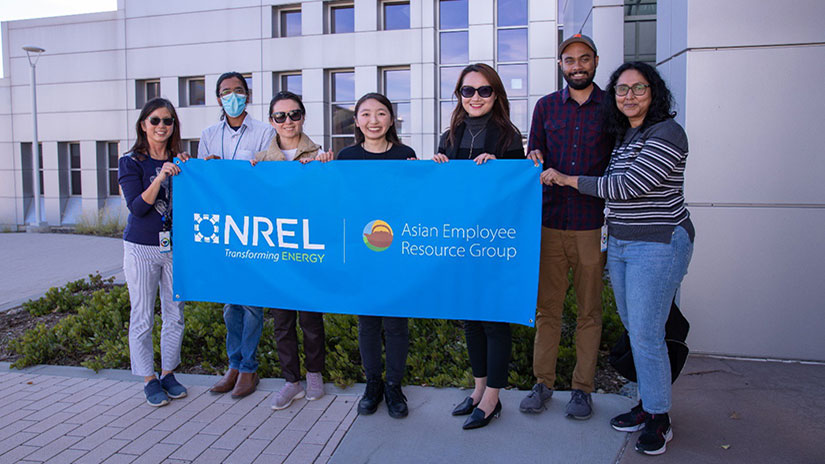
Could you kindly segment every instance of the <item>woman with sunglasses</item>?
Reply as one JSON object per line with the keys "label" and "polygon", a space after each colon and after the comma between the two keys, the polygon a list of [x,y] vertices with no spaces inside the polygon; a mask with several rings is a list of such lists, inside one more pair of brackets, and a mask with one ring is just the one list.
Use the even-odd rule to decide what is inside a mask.
{"label": "woman with sunglasses", "polygon": [[[324,396],[324,385],[322,375],[325,358],[325,338],[323,314],[318,312],[273,309],[277,350],[283,375],[287,382],[273,398],[271,405],[273,410],[286,409],[293,401],[304,397],[308,400],[315,400]],[[253,165],[260,161],[297,161],[304,163],[317,159],[325,163],[332,159],[332,151],[325,152],[302,131],[305,114],[305,108],[300,97],[292,92],[282,91],[274,96],[269,105],[269,119],[276,133],[267,150],[257,153]],[[300,371],[296,319],[300,319],[300,324],[303,334],[306,373],[306,391],[300,384]]]}
{"label": "woman with sunglasses", "polygon": [[[145,104],[136,123],[136,140],[129,152],[119,159],[118,178],[129,213],[124,235],[124,271],[130,298],[129,350],[132,374],[144,377],[144,391],[148,405],[157,407],[168,404],[170,398],[177,399],[187,396],[187,390],[175,379],[173,371],[180,363],[180,354],[184,325],[184,303],[173,299],[172,274],[173,259],[170,247],[171,215],[171,177],[178,174],[181,169],[171,162],[175,155],[185,159],[189,156],[180,153],[180,128],[174,106],[167,99],[155,98]],[[160,294],[162,321],[160,340],[161,362],[161,376],[159,381],[154,370],[153,336],[155,295]]]}
{"label": "woman with sunglasses", "polygon": [[671,372],[665,339],[665,327],[673,298],[685,275],[692,255],[695,231],[684,203],[684,173],[688,151],[688,141],[684,130],[674,119],[671,94],[656,69],[646,63],[634,62],[621,65],[611,76],[604,100],[604,128],[617,139],[608,168],[603,177],[569,176],[552,169],[542,172],[541,179],[545,184],[567,186],[606,200],[607,264],[620,318],[629,332],[638,380],[640,403],[629,412],[615,417],[610,422],[616,430],[631,432],[643,429],[634,448],[642,454],[657,455],[665,452],[667,442],[673,437],[669,415],[671,404]]}
{"label": "woman with sunglasses", "polygon": [[[486,64],[479,63],[466,66],[460,74],[454,92],[458,102],[452,114],[450,127],[441,137],[437,153],[433,157],[434,162],[443,163],[452,160],[473,160],[478,166],[492,159],[525,159],[520,133],[510,120],[509,104],[504,86],[495,70]],[[511,327],[508,323],[480,321],[464,321],[465,334],[474,380],[474,389],[470,396],[457,405],[451,413],[456,416],[469,415],[463,426],[464,430],[483,427],[500,414],[499,390],[507,386],[512,343]]]}
{"label": "woman with sunglasses", "polygon": [[[218,78],[216,86],[216,97],[222,109],[220,122],[203,130],[198,149],[198,158],[253,161],[256,153],[266,149],[275,134],[272,127],[251,117],[246,111],[246,106],[251,100],[251,93],[244,76],[236,72],[226,72]],[[224,318],[227,330],[226,345],[229,367],[222,379],[211,388],[210,392],[217,394],[231,392],[232,398],[242,398],[254,392],[259,382],[257,371],[257,347],[262,333],[263,323],[263,309],[259,307],[233,304],[225,304],[224,309]]]}
{"label": "woman with sunglasses", "polygon": [[[401,383],[405,372],[409,345],[408,318],[373,316],[358,316],[359,346],[367,382],[364,394],[358,405],[358,414],[369,415],[375,412],[383,397],[386,401],[388,413],[392,418],[402,418],[408,415],[406,399],[401,389]],[[338,154],[337,160],[400,160],[417,159],[413,149],[400,142],[395,125],[395,116],[392,104],[386,96],[378,93],[368,93],[358,100],[354,108],[355,130],[355,144],[345,148]],[[386,382],[382,381],[384,367],[382,363],[382,327],[384,332],[384,338],[386,362]]]}

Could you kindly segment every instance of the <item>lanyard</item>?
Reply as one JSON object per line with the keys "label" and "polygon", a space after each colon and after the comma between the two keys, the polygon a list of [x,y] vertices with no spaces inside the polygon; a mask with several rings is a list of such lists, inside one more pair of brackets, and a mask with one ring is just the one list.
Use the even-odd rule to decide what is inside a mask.
{"label": "lanyard", "polygon": [[[240,134],[232,155],[232,159],[234,160],[240,143],[243,136],[245,132],[246,126],[242,125],[240,129]],[[223,153],[224,147],[224,137],[226,125],[229,123],[225,123],[222,127],[221,142],[222,140],[221,146],[222,156],[225,160],[225,154]]]}

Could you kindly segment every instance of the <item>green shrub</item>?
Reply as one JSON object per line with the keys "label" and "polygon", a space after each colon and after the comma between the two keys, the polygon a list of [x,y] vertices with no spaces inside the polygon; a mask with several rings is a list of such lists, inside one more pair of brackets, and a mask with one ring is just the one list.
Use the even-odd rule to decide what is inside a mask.
{"label": "green shrub", "polygon": [[[52,329],[40,324],[10,344],[11,349],[21,356],[12,366],[19,368],[35,364],[63,364],[80,365],[96,370],[107,368],[129,369],[128,331],[130,307],[128,291],[125,286],[114,286],[97,275],[52,289],[41,299],[26,303],[25,307],[33,316],[56,312],[68,313]],[[461,321],[425,319],[410,319],[410,348],[405,381],[410,384],[441,386],[471,387],[473,383]],[[185,305],[185,328],[181,354],[183,364],[178,370],[182,372],[218,374],[228,366],[225,348],[226,329],[223,320],[222,305],[214,303],[190,302]],[[327,352],[325,378],[342,386],[364,381],[358,344],[357,316],[326,314],[325,323]],[[532,371],[534,328],[513,324],[513,347],[509,381],[512,386],[522,389],[530,388],[535,381]],[[558,362],[556,388],[569,388],[576,352],[574,343],[577,306],[571,288],[566,297]],[[281,377],[281,372],[275,341],[272,314],[266,310],[262,337],[258,348],[259,374],[263,377]],[[612,291],[606,284],[603,296],[603,323],[602,350],[613,344],[621,333],[622,326],[616,313]],[[153,340],[156,366],[160,365],[159,335],[161,327],[160,304],[156,298],[154,335]],[[301,364],[305,355],[300,350]],[[303,334],[298,330],[299,343]]]}

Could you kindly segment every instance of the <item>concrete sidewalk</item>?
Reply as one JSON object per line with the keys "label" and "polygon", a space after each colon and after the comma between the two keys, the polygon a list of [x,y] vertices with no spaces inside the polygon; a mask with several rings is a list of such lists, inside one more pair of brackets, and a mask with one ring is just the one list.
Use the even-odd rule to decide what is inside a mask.
{"label": "concrete sidewalk", "polygon": [[405,387],[411,415],[403,420],[390,419],[383,404],[372,416],[357,416],[355,406],[363,384],[342,390],[327,384],[327,396],[314,402],[299,400],[283,411],[270,410],[271,396],[284,384],[282,379],[264,379],[256,393],[240,400],[205,392],[217,376],[179,375],[180,380],[189,387],[190,396],[160,408],[149,407],[144,401],[141,382],[127,371],[107,370],[97,373],[77,367],[37,366],[21,371],[9,370],[7,363],[0,364],[0,463],[48,462],[107,463],[442,463],[637,463],[657,461],[682,464],[711,463],[825,463],[825,403],[822,399],[825,365],[751,361],[691,357],[674,390],[674,436],[664,457],[652,458],[632,451],[637,435],[613,431],[608,424],[609,417],[632,406],[632,400],[615,395],[594,395],[595,414],[589,421],[574,421],[562,417],[569,392],[556,392],[546,412],[538,415],[519,414],[516,406],[525,392],[502,391],[503,415],[483,430],[461,431],[462,418],[450,417],[449,410],[468,393],[455,388]]}
{"label": "concrete sidewalk", "polygon": [[98,272],[104,277],[114,276],[122,281],[122,271],[123,249],[121,239],[68,234],[5,233],[0,233],[0,275],[4,276],[0,281],[0,312],[20,305],[27,300],[40,297],[51,287],[64,285],[68,282],[84,278],[91,274]]}

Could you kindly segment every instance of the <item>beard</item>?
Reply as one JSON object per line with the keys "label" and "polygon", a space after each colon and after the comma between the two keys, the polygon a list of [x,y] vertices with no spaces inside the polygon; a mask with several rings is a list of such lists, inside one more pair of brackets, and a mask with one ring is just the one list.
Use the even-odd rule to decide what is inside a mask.
{"label": "beard", "polygon": [[586,73],[588,75],[584,78],[578,78],[574,79],[568,73],[563,73],[563,78],[572,89],[579,90],[584,90],[592,84],[594,76],[592,74]]}

